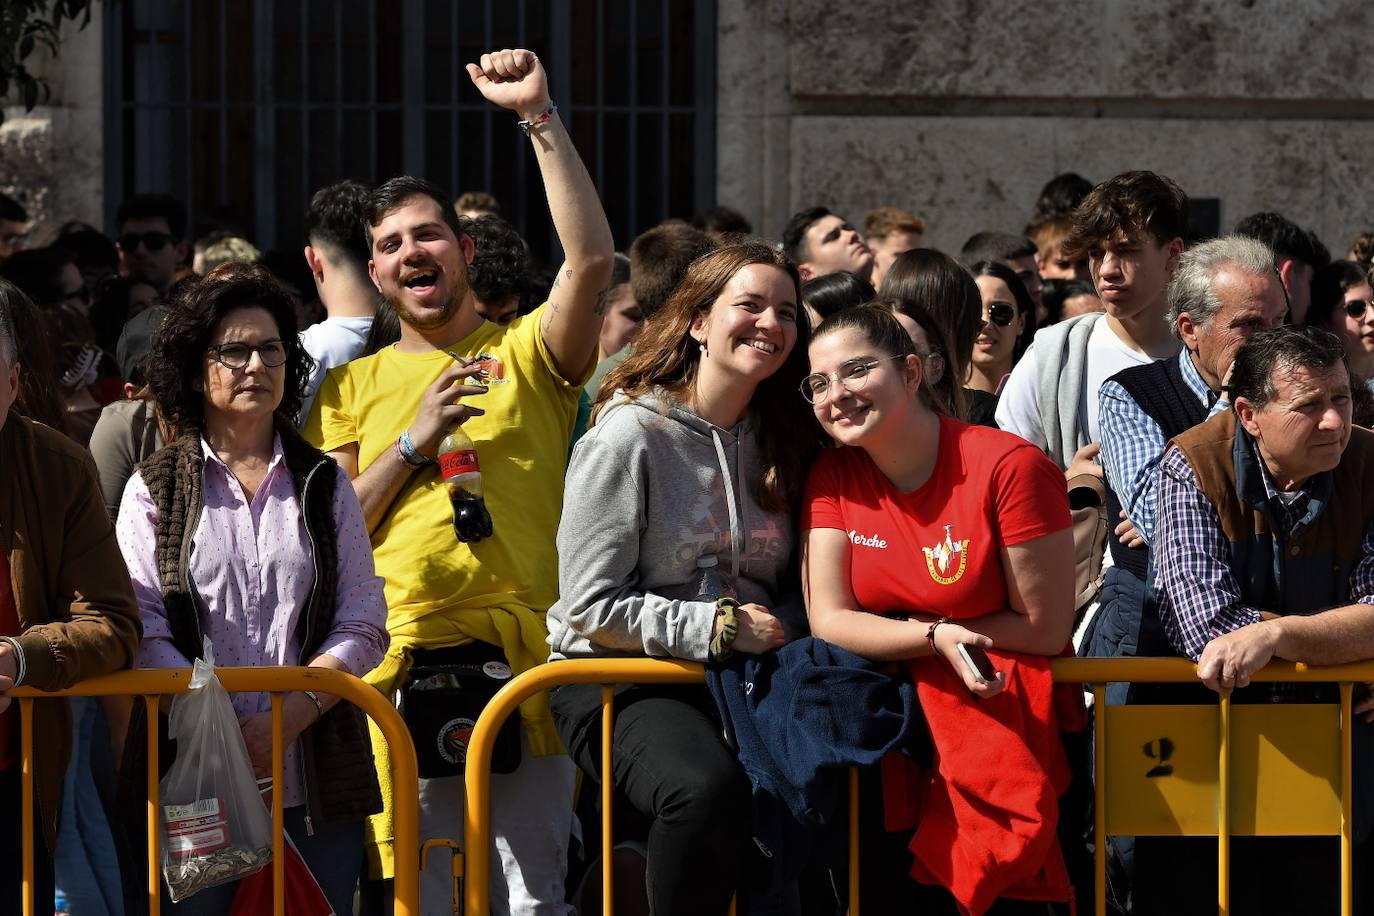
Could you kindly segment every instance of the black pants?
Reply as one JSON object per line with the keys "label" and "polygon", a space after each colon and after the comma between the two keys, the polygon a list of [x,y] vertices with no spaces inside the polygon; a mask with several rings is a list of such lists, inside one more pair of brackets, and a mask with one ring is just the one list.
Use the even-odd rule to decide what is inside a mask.
{"label": "black pants", "polygon": [[[1232,837],[1230,853],[1231,913],[1260,916],[1302,914],[1313,916],[1335,916],[1339,911],[1339,838]],[[1136,837],[1132,912],[1141,916],[1215,914],[1217,906],[1217,840],[1210,838],[1174,838]],[[1371,864],[1371,844],[1367,842],[1355,846],[1353,859],[1354,913],[1371,913],[1368,875]]]}
{"label": "black pants", "polygon": [[[740,865],[749,842],[750,794],[748,780],[722,738],[722,728],[706,688],[693,685],[636,685],[620,688],[616,697],[613,741],[614,763],[613,782],[616,793],[649,821],[646,883],[651,910],[655,916],[678,914],[725,914],[740,880]],[[557,688],[550,697],[555,723],[572,759],[590,776],[601,779],[601,727],[600,688],[595,685],[569,685]]]}
{"label": "black pants", "polygon": [[[0,912],[22,913],[22,805],[20,767],[17,763],[0,772],[0,817],[5,822],[0,828],[0,893],[0,900],[9,899],[9,904],[0,903]],[[35,818],[32,830],[34,854],[35,888],[35,913],[49,916],[53,913],[54,893],[54,881],[52,861],[42,834],[41,817],[35,799]]]}

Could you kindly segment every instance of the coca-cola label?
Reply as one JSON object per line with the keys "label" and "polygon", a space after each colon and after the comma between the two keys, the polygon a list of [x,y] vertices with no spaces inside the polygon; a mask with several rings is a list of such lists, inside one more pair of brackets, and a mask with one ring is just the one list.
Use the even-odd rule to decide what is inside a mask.
{"label": "coca-cola label", "polygon": [[480,472],[477,454],[473,448],[446,453],[438,457],[442,475],[446,479],[454,478],[463,474]]}

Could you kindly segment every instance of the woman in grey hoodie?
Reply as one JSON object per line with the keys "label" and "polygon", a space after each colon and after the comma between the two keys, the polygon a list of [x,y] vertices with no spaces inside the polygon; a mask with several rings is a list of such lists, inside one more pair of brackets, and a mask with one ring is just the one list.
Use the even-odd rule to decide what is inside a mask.
{"label": "woman in grey hoodie", "polygon": [[[736,652],[763,653],[783,644],[783,627],[771,611],[781,592],[794,590],[795,505],[820,434],[797,391],[806,367],[807,326],[795,266],[762,242],[721,248],[696,260],[663,308],[646,322],[632,355],[606,378],[590,430],[573,452],[566,478],[564,509],[558,535],[560,598],[548,613],[552,659],[583,657],[669,657],[703,662]],[[736,888],[749,834],[749,785],[722,737],[722,729],[705,686],[626,686],[620,688],[614,725],[615,787],[651,825],[648,837],[647,883],[652,913],[725,913]],[[599,780],[601,707],[596,685],[569,685],[553,692],[554,718],[569,752],[584,770]]]}

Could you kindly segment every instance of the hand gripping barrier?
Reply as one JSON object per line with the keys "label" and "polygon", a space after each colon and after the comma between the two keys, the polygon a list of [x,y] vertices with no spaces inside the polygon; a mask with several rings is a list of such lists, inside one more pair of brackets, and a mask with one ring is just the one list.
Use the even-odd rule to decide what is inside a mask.
{"label": "hand gripping barrier", "polygon": [[[1374,662],[1320,668],[1274,661],[1252,679],[1256,682],[1339,683],[1340,704],[1233,705],[1227,695],[1209,706],[1106,706],[1105,693],[1108,682],[1197,683],[1195,664],[1183,658],[1126,658],[1118,659],[1058,659],[1052,664],[1056,681],[1089,684],[1095,700],[1095,914],[1106,916],[1106,838],[1111,835],[1210,836],[1218,837],[1218,913],[1230,914],[1229,868],[1230,836],[1340,836],[1341,912],[1346,916],[1352,911],[1351,717],[1353,682],[1374,682]],[[698,683],[704,678],[701,664],[652,658],[557,661],[528,671],[508,683],[485,708],[472,734],[466,764],[464,912],[469,916],[488,916],[490,899],[490,759],[501,724],[530,695],[564,684],[601,684],[603,708],[602,773],[611,772],[613,686],[622,683]],[[851,772],[849,915],[858,916],[857,772]],[[611,784],[602,781],[602,887],[612,888]],[[606,894],[604,913],[612,916],[612,899]]]}
{"label": "hand gripping barrier", "polygon": [[[396,916],[418,916],[418,777],[415,751],[408,732],[397,710],[382,694],[352,675],[317,667],[216,667],[216,674],[228,692],[270,692],[273,742],[272,784],[281,786],[284,749],[282,739],[282,694],[306,690],[332,695],[356,705],[377,724],[391,749],[395,839],[395,865],[394,898]],[[32,710],[34,699],[82,696],[130,696],[143,698],[149,724],[147,739],[149,908],[150,916],[160,916],[160,875],[158,816],[158,698],[188,691],[191,669],[142,669],[88,679],[62,691],[46,692],[22,686],[11,691],[21,710],[21,764],[23,843],[23,914],[32,916],[34,855],[32,826],[34,815]],[[282,792],[272,793],[274,896],[274,916],[284,914]]]}

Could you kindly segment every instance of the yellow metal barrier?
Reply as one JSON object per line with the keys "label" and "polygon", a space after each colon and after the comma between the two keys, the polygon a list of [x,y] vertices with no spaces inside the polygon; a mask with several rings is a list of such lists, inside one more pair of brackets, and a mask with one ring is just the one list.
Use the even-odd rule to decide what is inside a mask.
{"label": "yellow metal barrier", "polygon": [[[1340,704],[1277,704],[1233,705],[1227,694],[1214,706],[1106,706],[1106,683],[1197,683],[1196,665],[1182,658],[1124,658],[1120,659],[1063,659],[1054,661],[1055,680],[1090,684],[1094,700],[1096,811],[1096,914],[1105,914],[1106,837],[1113,835],[1216,836],[1218,840],[1218,912],[1230,913],[1229,860],[1231,836],[1328,835],[1341,837],[1341,913],[1348,916],[1352,906],[1352,806],[1351,713],[1354,682],[1374,681],[1374,662],[1319,668],[1291,662],[1273,662],[1255,675],[1254,682],[1339,683]],[[1151,766],[1140,767],[1142,750]],[[1159,739],[1174,734],[1167,747]]]}
{"label": "yellow metal barrier", "polygon": [[[1276,661],[1255,675],[1254,682],[1339,683],[1340,704],[1233,706],[1225,695],[1216,706],[1106,706],[1107,682],[1197,683],[1195,664],[1182,658],[1073,659],[1054,660],[1055,680],[1089,684],[1095,700],[1095,914],[1106,914],[1106,839],[1109,835],[1214,836],[1218,838],[1218,905],[1221,916],[1229,913],[1229,842],[1231,835],[1340,835],[1342,916],[1352,912],[1351,711],[1353,682],[1374,682],[1374,662],[1320,668]],[[464,899],[466,916],[487,916],[490,902],[490,760],[500,727],[528,696],[564,684],[602,684],[603,722],[602,773],[610,773],[614,683],[698,683],[704,678],[701,664],[659,659],[599,659],[554,662],[528,671],[508,683],[485,708],[471,736],[466,764]],[[1159,763],[1141,774],[1139,766],[1108,768],[1108,758],[1139,757],[1143,746],[1161,737],[1161,726],[1189,740],[1174,740],[1171,753],[1159,746]],[[857,771],[851,773],[850,916],[858,916]],[[612,888],[611,780],[603,778],[603,888]],[[612,916],[612,900],[605,894],[605,915]]]}
{"label": "yellow metal barrier", "polygon": [[[317,667],[216,668],[216,674],[228,692],[270,692],[273,740],[273,785],[283,785],[282,694],[305,689],[336,696],[357,706],[378,725],[391,750],[395,837],[395,870],[394,895],[396,916],[418,916],[418,772],[414,748],[404,723],[394,706],[381,693],[349,674]],[[32,711],[34,699],[83,696],[96,697],[121,696],[143,697],[149,725],[147,739],[149,902],[151,916],[160,916],[160,883],[158,797],[158,698],[188,692],[191,669],[146,669],[118,673],[86,680],[64,691],[48,692],[19,687],[11,692],[21,706],[21,727],[23,914],[33,915],[33,818]],[[274,791],[272,802],[273,828],[274,914],[283,916],[283,793]]]}

